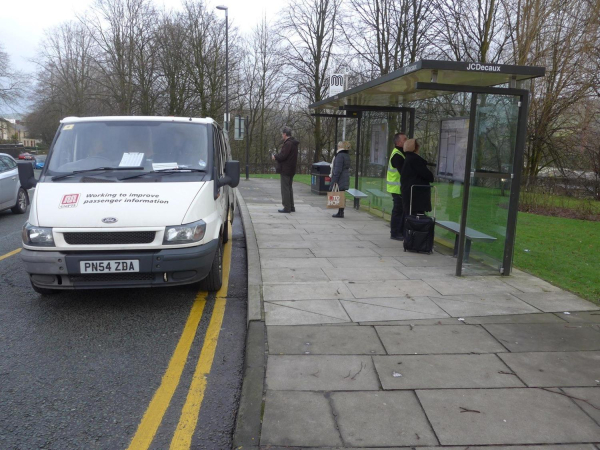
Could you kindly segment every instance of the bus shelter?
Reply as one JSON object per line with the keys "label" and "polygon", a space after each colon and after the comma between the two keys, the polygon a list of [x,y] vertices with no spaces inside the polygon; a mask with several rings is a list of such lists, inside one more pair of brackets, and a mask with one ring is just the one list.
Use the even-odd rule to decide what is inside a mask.
{"label": "bus shelter", "polygon": [[[526,142],[529,99],[529,79],[545,76],[545,68],[538,67],[427,60],[421,60],[391,73],[308,106],[318,115],[339,111],[358,119],[358,127],[355,163],[366,157],[360,146],[360,125],[363,112],[370,111],[402,112],[402,131],[405,131],[407,112],[410,118],[409,135],[419,137],[419,127],[415,128],[415,113],[431,99],[458,93],[469,98],[468,114],[443,118],[438,123],[437,155],[433,171],[436,176],[436,239],[446,240],[456,256],[456,276],[494,273],[506,276],[510,275],[512,267],[523,162]],[[355,170],[355,188],[359,190],[359,172]]]}

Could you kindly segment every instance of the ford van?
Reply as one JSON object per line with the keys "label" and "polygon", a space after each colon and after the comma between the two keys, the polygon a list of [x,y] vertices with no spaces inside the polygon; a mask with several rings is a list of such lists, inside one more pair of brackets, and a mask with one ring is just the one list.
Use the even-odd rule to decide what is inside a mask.
{"label": "ford van", "polygon": [[47,160],[37,182],[30,167],[19,166],[20,183],[27,188],[36,186],[28,220],[22,231],[23,242],[22,259],[34,290],[42,294],[56,293],[61,290],[174,286],[199,282],[203,289],[213,291],[221,288],[223,245],[227,241],[235,207],[234,188],[239,184],[239,162],[232,161],[228,137],[213,119],[160,117],[70,117],[62,120],[48,154]]}

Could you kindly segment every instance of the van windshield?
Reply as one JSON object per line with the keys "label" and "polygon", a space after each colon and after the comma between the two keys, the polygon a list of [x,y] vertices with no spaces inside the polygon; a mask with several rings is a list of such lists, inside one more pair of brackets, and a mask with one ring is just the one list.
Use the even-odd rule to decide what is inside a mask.
{"label": "van windshield", "polygon": [[[80,122],[63,125],[52,151],[46,174],[54,176],[108,167],[119,168],[118,176],[122,177],[127,167],[137,168],[131,174],[178,169],[180,173],[186,173],[185,169],[193,169],[195,174],[199,170],[207,170],[208,152],[208,140],[207,125],[195,123],[139,121]],[[107,176],[108,172],[103,172],[101,176]]]}

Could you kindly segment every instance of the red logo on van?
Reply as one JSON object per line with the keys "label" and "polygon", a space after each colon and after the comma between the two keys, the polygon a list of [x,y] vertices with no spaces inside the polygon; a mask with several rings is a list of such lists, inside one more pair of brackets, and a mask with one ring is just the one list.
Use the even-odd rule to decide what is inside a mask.
{"label": "red logo on van", "polygon": [[59,208],[73,208],[77,206],[79,200],[80,194],[68,194],[63,196],[62,200],[59,206]]}

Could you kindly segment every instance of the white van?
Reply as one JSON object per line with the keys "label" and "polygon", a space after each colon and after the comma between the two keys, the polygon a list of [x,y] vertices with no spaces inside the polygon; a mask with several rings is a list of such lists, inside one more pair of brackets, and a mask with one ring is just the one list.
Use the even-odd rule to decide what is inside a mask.
{"label": "white van", "polygon": [[223,244],[227,241],[235,204],[233,188],[239,184],[239,162],[232,161],[228,139],[219,125],[211,119],[160,117],[71,117],[62,119],[37,186],[31,169],[19,166],[20,183],[26,187],[36,185],[29,218],[23,229],[23,250],[21,254],[33,288],[37,293],[48,294],[61,290],[171,286],[200,282],[204,289],[213,291],[221,288]]}

